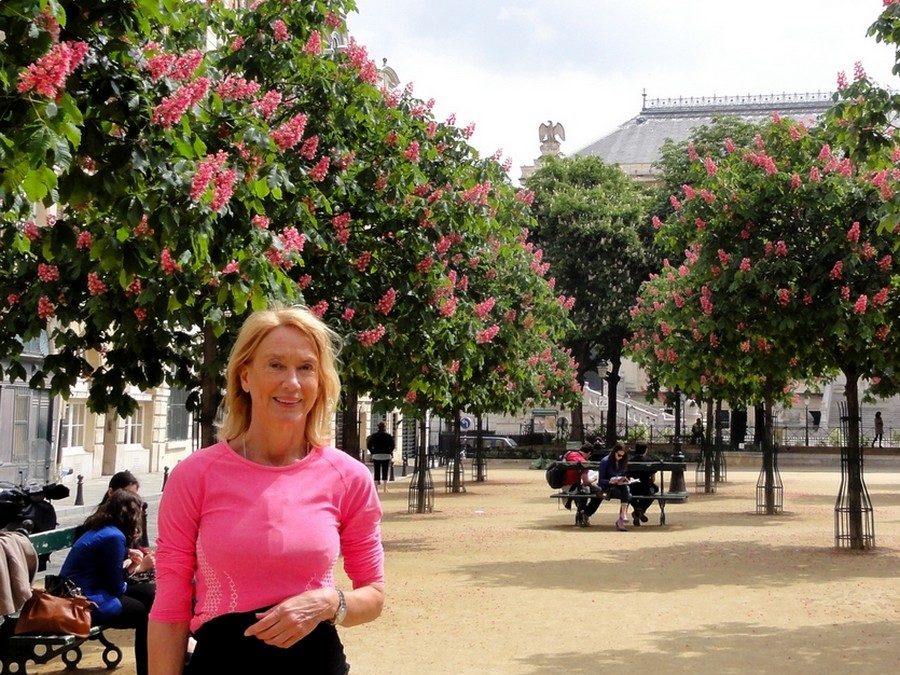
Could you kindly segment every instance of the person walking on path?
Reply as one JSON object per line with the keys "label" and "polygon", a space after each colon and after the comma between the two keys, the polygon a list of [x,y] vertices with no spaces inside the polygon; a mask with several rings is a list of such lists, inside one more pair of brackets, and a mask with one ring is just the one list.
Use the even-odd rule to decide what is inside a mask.
{"label": "person walking on path", "polygon": [[385,490],[387,486],[389,467],[393,460],[393,454],[395,447],[394,437],[386,431],[386,426],[384,422],[378,423],[378,431],[370,435],[367,440],[367,448],[371,455],[373,461],[375,474],[375,485],[381,485],[384,480]]}
{"label": "person walking on path", "polygon": [[877,441],[879,449],[882,447],[883,439],[883,434],[884,428],[883,419],[880,411],[875,412],[874,425],[874,431],[875,431],[872,443],[872,447],[874,448]]}
{"label": "person walking on path", "polygon": [[[366,466],[331,444],[331,424],[341,388],[335,360],[341,338],[306,308],[292,307],[253,312],[244,322],[230,355],[226,371],[226,413],[219,432],[220,441],[183,459],[171,473],[158,510],[157,594],[149,620],[149,675],[180,675],[190,632],[197,641],[187,671],[191,675],[230,673],[315,673],[319,675],[346,675],[349,669],[338,629],[376,620],[384,605],[384,551],[380,535],[381,504]],[[352,588],[338,588],[334,568],[340,557]]]}

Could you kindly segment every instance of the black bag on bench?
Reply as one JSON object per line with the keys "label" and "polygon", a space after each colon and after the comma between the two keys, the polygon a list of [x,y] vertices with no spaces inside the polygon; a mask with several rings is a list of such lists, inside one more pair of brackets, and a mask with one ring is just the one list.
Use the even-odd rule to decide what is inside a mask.
{"label": "black bag on bench", "polygon": [[547,469],[545,474],[548,485],[552,488],[557,489],[564,488],[566,476],[566,468],[565,464],[558,462],[551,462]]}

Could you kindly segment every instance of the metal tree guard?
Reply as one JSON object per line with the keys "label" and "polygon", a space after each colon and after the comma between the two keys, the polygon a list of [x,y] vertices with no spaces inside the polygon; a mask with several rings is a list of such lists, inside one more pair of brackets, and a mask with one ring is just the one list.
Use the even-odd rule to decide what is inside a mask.
{"label": "metal tree guard", "polygon": [[[848,459],[849,417],[846,403],[839,403],[841,426],[844,442],[841,447],[841,481],[835,505],[835,546],[850,548],[852,544],[850,521],[851,515],[851,503],[849,491],[850,480]],[[860,487],[860,507],[862,514],[862,542],[864,548],[875,548],[874,512],[864,478],[864,450],[861,437],[859,441]]]}
{"label": "metal tree guard", "polygon": [[[418,460],[419,457],[417,453],[412,476],[409,484],[408,495],[408,513],[432,513],[434,509],[434,487],[430,469],[427,460],[422,466]],[[420,495],[423,501],[424,502],[420,502]]]}
{"label": "metal tree guard", "polygon": [[[783,486],[778,465],[778,459],[779,443],[773,444],[773,497],[774,513],[779,514],[783,512]],[[767,514],[766,503],[766,469],[765,462],[763,461],[756,485],[756,514]]]}
{"label": "metal tree guard", "polygon": [[445,472],[445,488],[447,493],[466,493],[465,480],[465,473],[463,463],[463,458],[461,458],[459,453],[454,453],[452,456],[448,457]]}
{"label": "metal tree guard", "polygon": [[[711,446],[704,438],[701,442],[701,450],[695,472],[695,493],[705,493],[709,494],[716,493],[717,489],[717,473],[714,453]],[[709,487],[707,490],[707,475],[709,478]]]}

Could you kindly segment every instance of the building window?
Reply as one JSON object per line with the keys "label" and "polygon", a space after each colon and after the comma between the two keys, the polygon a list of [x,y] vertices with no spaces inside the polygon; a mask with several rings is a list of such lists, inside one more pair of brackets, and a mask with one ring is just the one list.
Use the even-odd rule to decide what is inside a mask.
{"label": "building window", "polygon": [[62,436],[62,445],[65,447],[84,447],[84,439],[86,412],[86,407],[85,403],[70,403],[68,406],[68,412],[64,424]]}
{"label": "building window", "polygon": [[27,462],[29,458],[29,437],[31,398],[31,391],[23,388],[15,388],[13,427],[13,435],[11,457],[12,462]]}
{"label": "building window", "polygon": [[144,414],[143,406],[139,405],[133,414],[125,419],[124,428],[125,433],[124,444],[142,444],[143,436]]}
{"label": "building window", "polygon": [[167,416],[167,438],[169,441],[182,440],[186,440],[190,438],[190,413],[187,411],[186,404],[188,397],[188,391],[181,389],[172,389],[169,397]]}

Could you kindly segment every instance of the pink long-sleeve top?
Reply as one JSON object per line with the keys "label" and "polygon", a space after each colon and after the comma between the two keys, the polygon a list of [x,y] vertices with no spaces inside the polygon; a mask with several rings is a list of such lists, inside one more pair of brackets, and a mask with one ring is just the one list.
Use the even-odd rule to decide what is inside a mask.
{"label": "pink long-sleeve top", "polygon": [[240,456],[224,441],[198,451],[177,465],[165,486],[159,512],[157,548],[157,592],[150,618],[165,623],[189,622],[194,632],[206,621],[226,613],[250,611],[277,603],[308,590],[334,587],[333,570],[339,554],[344,557],[344,569],[355,588],[384,580],[384,557],[380,534],[381,506],[368,469],[357,460],[332,447],[313,448],[302,460],[285,467],[262,466]]}

